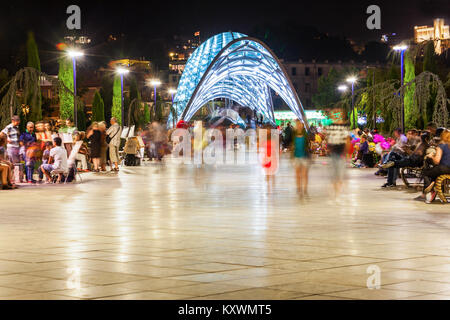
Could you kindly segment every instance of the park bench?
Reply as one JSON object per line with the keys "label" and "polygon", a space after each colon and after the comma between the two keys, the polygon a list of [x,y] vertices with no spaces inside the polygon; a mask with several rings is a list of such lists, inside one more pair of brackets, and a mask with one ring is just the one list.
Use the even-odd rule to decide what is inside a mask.
{"label": "park bench", "polygon": [[438,196],[442,203],[448,203],[448,199],[450,198],[450,174],[446,174],[439,176],[436,180],[434,188]]}
{"label": "park bench", "polygon": [[407,188],[412,188],[423,187],[423,178],[422,171],[425,167],[402,167],[404,168],[400,168],[400,176],[404,184]]}

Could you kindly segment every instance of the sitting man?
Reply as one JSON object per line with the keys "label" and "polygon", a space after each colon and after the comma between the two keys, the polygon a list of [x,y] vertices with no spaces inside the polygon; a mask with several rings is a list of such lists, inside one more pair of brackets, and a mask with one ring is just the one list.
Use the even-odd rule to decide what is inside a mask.
{"label": "sitting man", "polygon": [[5,159],[5,152],[4,148],[0,147],[0,165],[1,185],[3,190],[8,189],[15,189],[18,187],[14,184],[13,179],[13,171],[14,165],[10,162]]}
{"label": "sitting man", "polygon": [[396,187],[396,182],[397,176],[396,172],[398,168],[407,167],[422,167],[424,162],[425,155],[428,148],[428,142],[430,138],[430,134],[428,132],[424,132],[420,137],[421,141],[412,154],[408,156],[390,160],[380,167],[388,170],[387,182],[382,186],[383,188],[392,187]]}
{"label": "sitting man", "polygon": [[62,147],[62,141],[60,137],[55,137],[53,141],[55,146],[50,150],[50,154],[48,163],[41,165],[41,169],[47,178],[46,183],[51,183],[51,177],[50,175],[53,170],[58,172],[58,182],[61,182],[62,174],[67,171],[68,167],[67,160],[67,153],[66,149]]}
{"label": "sitting man", "polygon": [[404,151],[408,152],[408,150],[411,150],[411,154],[414,151],[417,146],[421,143],[421,139],[419,133],[420,132],[416,129],[409,129],[406,136],[407,138],[406,149],[408,149]]}

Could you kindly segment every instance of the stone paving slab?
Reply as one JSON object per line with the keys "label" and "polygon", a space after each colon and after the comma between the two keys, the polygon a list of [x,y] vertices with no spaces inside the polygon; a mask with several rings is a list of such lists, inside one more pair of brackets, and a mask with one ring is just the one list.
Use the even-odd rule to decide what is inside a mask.
{"label": "stone paving slab", "polygon": [[[174,165],[171,161],[124,168],[117,174],[83,174],[83,184],[24,186],[18,190],[0,191],[0,299],[415,299],[450,299],[450,206],[437,203],[429,205],[411,200],[418,194],[400,187],[395,190],[381,190],[384,179],[373,175],[374,169],[347,169],[344,193],[337,201],[331,199],[328,160],[321,159],[313,164],[310,171],[310,199],[301,201],[296,194],[294,171],[287,157],[283,157],[273,190],[268,190],[265,178],[259,166],[205,166],[201,168]],[[367,289],[368,268],[375,265],[381,270],[381,290]]]}

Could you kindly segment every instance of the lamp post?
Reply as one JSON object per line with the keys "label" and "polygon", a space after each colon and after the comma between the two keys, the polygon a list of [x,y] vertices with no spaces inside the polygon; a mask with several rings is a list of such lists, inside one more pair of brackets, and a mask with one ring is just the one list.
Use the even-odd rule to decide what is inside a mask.
{"label": "lamp post", "polygon": [[345,81],[351,83],[352,87],[352,100],[351,105],[352,109],[353,117],[354,128],[356,128],[356,120],[354,104],[354,85],[357,80],[358,79],[354,76],[350,77]]}
{"label": "lamp post", "polygon": [[[176,113],[175,109],[173,109],[174,98],[174,94],[178,91],[175,89],[171,88],[167,91],[171,94],[172,110],[174,110]],[[175,116],[173,113],[172,118],[173,122],[173,126],[175,126]]]}
{"label": "lamp post", "polygon": [[339,85],[337,89],[341,92],[344,93],[348,90],[348,87],[345,85]]}
{"label": "lamp post", "polygon": [[73,70],[73,74],[74,94],[74,110],[73,115],[74,113],[74,119],[75,127],[77,127],[78,129],[77,114],[77,110],[76,95],[77,91],[76,82],[76,58],[84,56],[84,52],[80,51],[73,49],[72,49],[67,51],[68,56],[72,59]]}
{"label": "lamp post", "polygon": [[160,85],[161,85],[161,81],[158,79],[152,79],[150,82],[151,86],[152,85],[154,89],[154,107],[153,107],[155,114],[156,112],[156,103],[157,99],[156,92],[157,94],[156,89],[156,87]]}
{"label": "lamp post", "polygon": [[[401,86],[405,85],[404,84],[404,54],[408,47],[405,45],[398,45],[393,47],[393,50],[400,52],[401,60]],[[404,109],[404,100],[402,96],[401,98],[401,124],[402,132],[404,132],[405,127],[404,116],[405,118]]]}
{"label": "lamp post", "polygon": [[124,122],[125,117],[124,116],[124,105],[123,90],[124,86],[123,85],[123,79],[124,75],[129,73],[129,70],[122,67],[120,67],[116,69],[116,72],[120,75],[121,81],[121,124],[123,127],[125,123]]}
{"label": "lamp post", "polygon": [[167,91],[171,94],[171,98],[172,104],[173,106],[174,98],[174,94],[178,91],[175,89],[171,88]]}

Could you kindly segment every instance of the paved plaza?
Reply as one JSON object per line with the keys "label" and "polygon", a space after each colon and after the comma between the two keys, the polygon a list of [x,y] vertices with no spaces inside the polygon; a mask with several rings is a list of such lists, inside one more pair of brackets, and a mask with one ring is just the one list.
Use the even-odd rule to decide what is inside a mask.
{"label": "paved plaza", "polygon": [[[450,299],[450,206],[437,203],[429,205],[411,200],[418,194],[400,187],[396,190],[382,190],[383,179],[373,175],[375,169],[347,169],[345,192],[339,202],[329,200],[328,158],[317,159],[310,171],[310,199],[301,201],[296,194],[294,175],[289,159],[283,157],[274,189],[269,193],[260,167],[250,166],[196,167],[176,165],[169,161],[164,164],[151,163],[140,167],[124,167],[118,175],[83,173],[83,184],[26,186],[18,190],[0,192],[0,299]],[[368,266],[381,270],[381,289],[367,289]]]}

